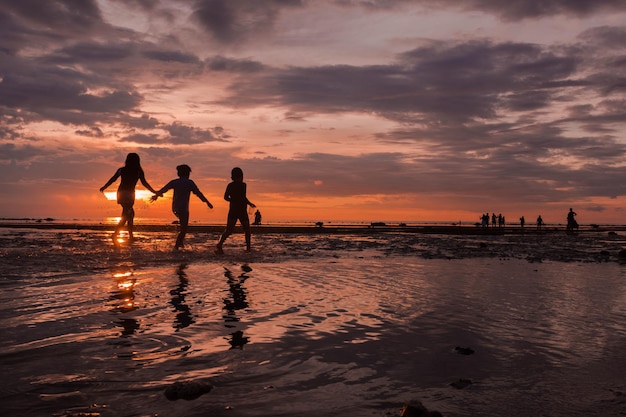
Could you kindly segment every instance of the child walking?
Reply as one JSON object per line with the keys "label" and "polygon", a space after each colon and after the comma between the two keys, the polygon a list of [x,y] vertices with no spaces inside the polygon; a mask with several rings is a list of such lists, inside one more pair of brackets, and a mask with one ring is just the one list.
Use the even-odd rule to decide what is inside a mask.
{"label": "child walking", "polygon": [[247,205],[253,208],[257,207],[253,203],[248,200],[246,195],[247,185],[243,182],[244,176],[242,169],[238,167],[234,167],[231,172],[231,176],[232,182],[228,184],[223,198],[230,203],[226,229],[222,234],[216,248],[216,252],[223,253],[222,246],[227,237],[231,235],[238,220],[244,229],[246,246],[246,251],[251,251],[251,237],[250,224],[247,209]]}
{"label": "child walking", "polygon": [[178,217],[180,229],[174,248],[176,250],[184,246],[184,240],[187,232],[189,220],[189,205],[190,195],[192,192],[212,210],[213,206],[198,188],[194,182],[190,178],[191,168],[187,165],[183,164],[176,167],[179,178],[171,181],[155,193],[150,200],[155,201],[170,189],[174,189],[172,205],[172,211]]}
{"label": "child walking", "polygon": [[135,201],[135,186],[139,180],[149,190],[154,193],[155,192],[145,178],[145,175],[140,163],[140,156],[136,153],[128,153],[124,167],[119,168],[100,190],[103,193],[107,187],[114,183],[117,179],[121,177],[120,184],[117,191],[117,203],[122,206],[122,211],[119,222],[115,230],[113,237],[113,241],[117,243],[118,235],[123,227],[127,224],[129,241],[133,241],[134,218],[135,214],[133,206]]}

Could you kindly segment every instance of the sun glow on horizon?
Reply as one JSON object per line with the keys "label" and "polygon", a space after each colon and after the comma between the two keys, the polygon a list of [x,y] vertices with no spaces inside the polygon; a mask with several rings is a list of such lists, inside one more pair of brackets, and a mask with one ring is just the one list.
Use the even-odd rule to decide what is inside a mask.
{"label": "sun glow on horizon", "polygon": [[[135,199],[138,200],[144,200],[148,201],[153,195],[153,193],[147,190],[136,190],[135,193]],[[107,191],[103,193],[107,199],[107,200],[116,201],[117,199],[117,192],[115,191]]]}

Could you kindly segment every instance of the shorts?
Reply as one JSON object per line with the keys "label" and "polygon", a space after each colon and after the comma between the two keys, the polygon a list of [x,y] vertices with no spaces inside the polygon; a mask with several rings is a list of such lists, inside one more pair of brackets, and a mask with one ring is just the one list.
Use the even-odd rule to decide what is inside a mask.
{"label": "shorts", "polygon": [[117,203],[123,206],[133,205],[135,200],[135,191],[133,190],[118,190],[117,193]]}

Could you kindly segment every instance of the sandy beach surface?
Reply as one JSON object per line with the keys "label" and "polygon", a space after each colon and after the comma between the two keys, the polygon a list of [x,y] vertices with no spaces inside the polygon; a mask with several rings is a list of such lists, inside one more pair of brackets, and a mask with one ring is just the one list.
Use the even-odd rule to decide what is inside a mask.
{"label": "sandy beach surface", "polygon": [[438,230],[336,230],[332,233],[276,229],[253,234],[253,252],[245,253],[242,235],[231,236],[221,257],[212,252],[220,231],[207,228],[191,231],[186,250],[173,253],[174,227],[139,227],[135,243],[113,246],[107,227],[15,227],[0,227],[0,258],[2,262],[0,317],[0,358],[4,374],[0,386],[0,406],[3,415],[30,416],[399,416],[406,401],[419,401],[446,416],[626,416],[626,268],[619,253],[626,244],[626,233],[620,230],[584,230],[572,235],[556,230],[539,233],[455,233]]}

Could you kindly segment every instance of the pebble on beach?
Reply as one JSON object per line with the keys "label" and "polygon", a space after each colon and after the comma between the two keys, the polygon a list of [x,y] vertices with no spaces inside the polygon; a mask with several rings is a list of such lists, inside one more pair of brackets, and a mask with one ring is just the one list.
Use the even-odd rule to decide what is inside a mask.
{"label": "pebble on beach", "polygon": [[213,387],[210,383],[199,381],[184,381],[180,382],[177,382],[170,385],[165,389],[164,394],[168,400],[173,401],[180,399],[188,400],[192,400],[196,399],[202,395],[211,391]]}
{"label": "pebble on beach", "polygon": [[472,348],[468,347],[464,347],[456,346],[455,349],[456,352],[463,355],[470,355],[475,353],[475,352]]}
{"label": "pebble on beach", "polygon": [[444,417],[441,413],[437,411],[429,411],[420,401],[414,400],[408,402],[404,405],[401,413],[401,417]]}
{"label": "pebble on beach", "polygon": [[457,389],[463,389],[471,385],[472,385],[472,381],[468,379],[460,378],[460,379],[449,384],[451,386]]}

